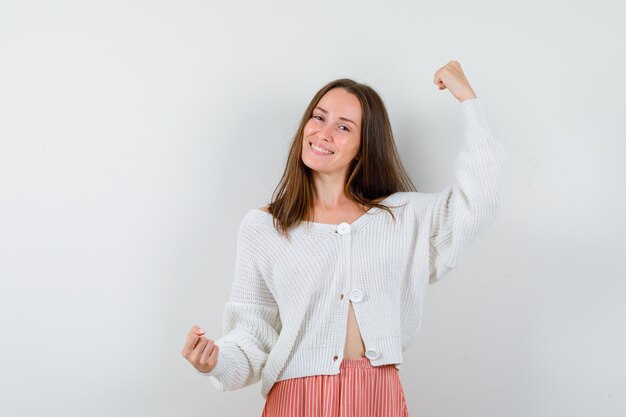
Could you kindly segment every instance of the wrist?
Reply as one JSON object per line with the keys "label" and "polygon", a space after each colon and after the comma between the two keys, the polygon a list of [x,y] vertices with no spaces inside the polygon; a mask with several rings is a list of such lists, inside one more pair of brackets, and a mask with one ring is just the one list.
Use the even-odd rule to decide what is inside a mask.
{"label": "wrist", "polygon": [[467,92],[459,96],[459,101],[461,102],[472,99],[477,98],[477,97],[474,91],[473,90],[468,92]]}

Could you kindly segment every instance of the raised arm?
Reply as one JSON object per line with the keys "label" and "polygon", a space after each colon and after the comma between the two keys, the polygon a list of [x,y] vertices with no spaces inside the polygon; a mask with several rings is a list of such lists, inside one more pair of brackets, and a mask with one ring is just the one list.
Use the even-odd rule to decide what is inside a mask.
{"label": "raised arm", "polygon": [[438,281],[455,268],[465,252],[470,246],[495,218],[500,201],[503,170],[507,157],[503,144],[494,138],[490,129],[479,98],[462,100],[459,105],[464,119],[464,135],[462,147],[455,161],[455,172],[457,183],[436,194],[432,204],[430,242],[430,284]]}

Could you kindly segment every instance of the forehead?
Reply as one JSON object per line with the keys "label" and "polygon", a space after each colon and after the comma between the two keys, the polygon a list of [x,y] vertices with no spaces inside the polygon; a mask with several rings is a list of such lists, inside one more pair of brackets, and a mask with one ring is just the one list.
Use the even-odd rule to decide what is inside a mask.
{"label": "forehead", "polygon": [[344,117],[354,121],[358,124],[360,124],[362,111],[360,102],[356,96],[342,88],[333,88],[325,94],[319,101],[317,105],[337,117]]}

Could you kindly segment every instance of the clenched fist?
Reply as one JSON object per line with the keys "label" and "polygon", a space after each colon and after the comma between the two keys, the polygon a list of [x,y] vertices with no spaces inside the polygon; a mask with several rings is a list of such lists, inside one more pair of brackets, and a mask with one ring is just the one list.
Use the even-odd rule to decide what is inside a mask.
{"label": "clenched fist", "polygon": [[453,60],[437,70],[434,75],[434,84],[438,85],[440,90],[448,89],[459,101],[463,102],[463,101],[477,97],[469,83],[458,61]]}
{"label": "clenched fist", "polygon": [[214,341],[206,338],[202,329],[194,325],[188,333],[186,342],[182,351],[182,354],[198,371],[207,373],[213,370],[217,364],[219,353],[219,346],[214,344]]}

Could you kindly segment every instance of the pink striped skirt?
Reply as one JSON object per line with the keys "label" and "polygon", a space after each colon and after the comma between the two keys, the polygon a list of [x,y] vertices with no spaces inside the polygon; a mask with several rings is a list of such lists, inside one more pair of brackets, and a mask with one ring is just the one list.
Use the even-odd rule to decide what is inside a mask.
{"label": "pink striped skirt", "polygon": [[373,367],[368,358],[344,358],[340,366],[340,373],[336,375],[317,375],[283,380],[275,382],[268,395],[261,417],[408,417],[408,410],[397,368],[392,364]]}

